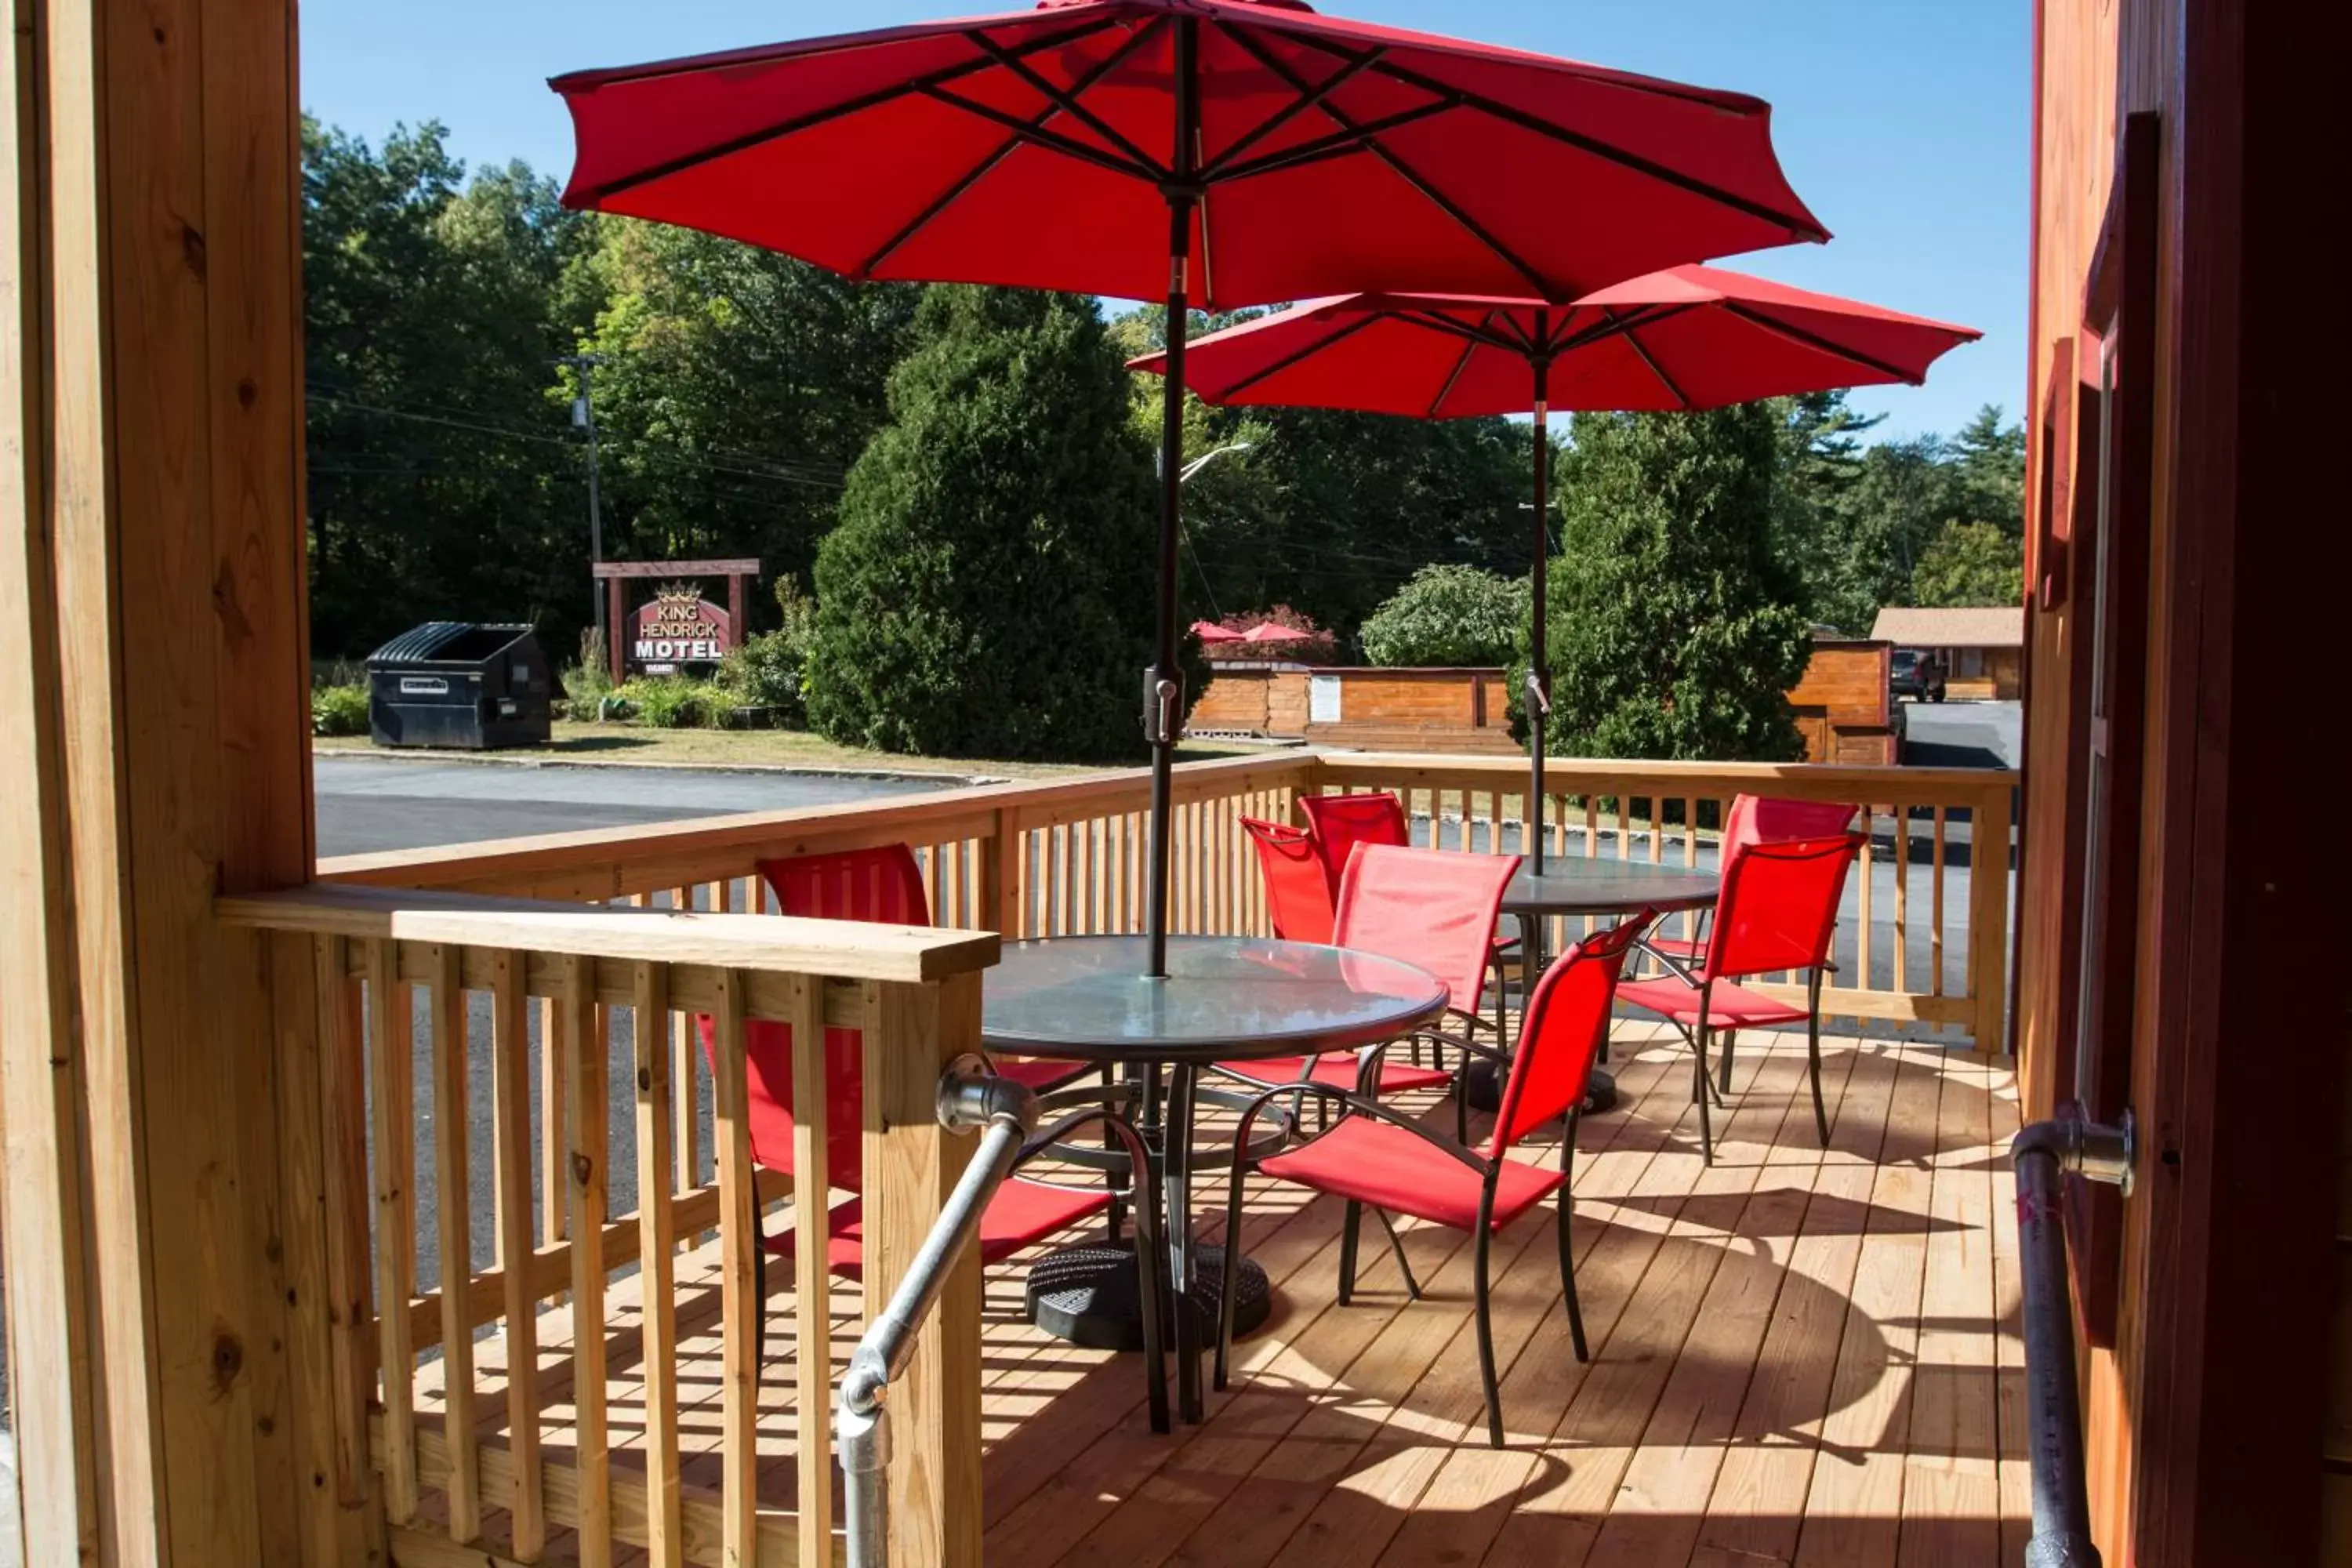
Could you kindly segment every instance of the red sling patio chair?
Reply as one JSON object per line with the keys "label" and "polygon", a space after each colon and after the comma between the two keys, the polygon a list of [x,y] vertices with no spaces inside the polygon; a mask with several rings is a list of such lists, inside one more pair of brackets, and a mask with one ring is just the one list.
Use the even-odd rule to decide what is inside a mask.
{"label": "red sling patio chair", "polygon": [[[1492,1235],[1555,1193],[1559,1268],[1573,1350],[1580,1363],[1590,1357],[1574,1276],[1570,1191],[1577,1116],[1611,1012],[1625,955],[1654,917],[1649,910],[1588,937],[1549,968],[1531,996],[1518,1048],[1512,1057],[1491,1139],[1483,1155],[1372,1099],[1317,1084],[1307,1091],[1343,1103],[1346,1111],[1326,1132],[1260,1163],[1261,1173],[1345,1200],[1339,1300],[1348,1306],[1353,1293],[1361,1210],[1369,1205],[1386,1225],[1391,1211],[1471,1233],[1475,1237],[1475,1312],[1489,1440],[1497,1448],[1504,1441],[1489,1311],[1489,1250]],[[1245,1151],[1257,1115],[1285,1090],[1276,1088],[1259,1095],[1241,1115],[1226,1212],[1227,1235],[1239,1235]],[[1509,1152],[1529,1131],[1555,1120],[1562,1122],[1558,1171],[1549,1171]],[[1214,1366],[1216,1387],[1225,1387],[1232,1335],[1221,1326]],[[1419,1289],[1391,1227],[1389,1233],[1409,1293],[1418,1300]],[[1233,1321],[1230,1300],[1221,1322]]]}
{"label": "red sling patio chair", "polygon": [[[759,862],[758,869],[786,915],[912,925],[929,924],[928,903],[915,858],[903,844]],[[752,1161],[787,1174],[794,1172],[793,1035],[790,1025],[759,1019],[746,1024],[747,1117]],[[983,1213],[977,1242],[982,1263],[995,1262],[1110,1206],[1113,1194],[1047,1184],[1014,1176],[1007,1179]],[[864,1037],[856,1029],[827,1027],[824,1042],[827,1087],[827,1179],[831,1188],[856,1194],[862,1190]],[[856,1279],[863,1263],[862,1202],[856,1197],[832,1211],[826,1265],[833,1272]],[[767,1254],[791,1255],[793,1236],[768,1237],[757,1204],[753,1208],[761,1303],[754,1363],[763,1355]],[[1006,1060],[997,1070],[1042,1090],[1087,1071],[1076,1063]],[[715,1030],[708,1016],[698,1019],[706,1055],[715,1060]]]}
{"label": "red sling patio chair", "polygon": [[[1314,845],[1335,896],[1359,844],[1406,846],[1411,844],[1410,823],[1402,800],[1393,793],[1382,791],[1350,795],[1305,795],[1297,803],[1308,820]],[[1493,933],[1491,966],[1496,1000],[1493,1025],[1498,1038],[1506,1038],[1505,963],[1517,952],[1517,940]]]}
{"label": "red sling patio chair", "polygon": [[[1699,1107],[1704,1160],[1712,1163],[1707,1060],[1710,1043],[1718,1031],[1725,1037],[1718,1092],[1729,1092],[1732,1064],[1730,1031],[1801,1022],[1807,1025],[1811,1090],[1820,1142],[1826,1147],[1830,1129],[1822,1090],[1820,1047],[1820,993],[1848,870],[1863,840],[1857,831],[1811,839],[1744,845],[1732,855],[1724,872],[1713,930],[1696,971],[1629,983],[1619,989],[1617,999],[1668,1018],[1694,1048],[1694,1093]],[[1801,1007],[1736,984],[1738,979],[1787,971],[1806,972],[1809,995]]]}
{"label": "red sling patio chair", "polygon": [[[1433,971],[1454,989],[1459,984],[1411,940],[1404,940],[1382,920],[1368,919],[1375,909],[1386,910],[1387,900],[1366,898],[1352,918],[1334,908],[1310,835],[1282,824],[1244,817],[1243,825],[1255,847],[1266,880],[1270,913],[1277,938],[1381,952]],[[1219,1063],[1220,1072],[1253,1084],[1287,1082],[1308,1077],[1328,1086],[1388,1094],[1447,1087],[1454,1076],[1443,1068],[1389,1062],[1381,1053],[1367,1062],[1349,1053],[1325,1053],[1311,1059],[1297,1056]],[[1451,929],[1446,885],[1433,884],[1438,925]],[[1476,882],[1464,882],[1465,918],[1475,920],[1475,909],[1485,895]],[[1378,875],[1405,874],[1410,868],[1401,867]]]}
{"label": "red sling patio chair", "polygon": [[[1744,794],[1734,797],[1725,816],[1717,864],[1726,868],[1738,848],[1749,843],[1790,841],[1819,838],[1848,831],[1858,808],[1850,804],[1757,796]],[[1705,912],[1700,913],[1690,938],[1649,937],[1643,944],[1650,952],[1696,965],[1705,959]]]}

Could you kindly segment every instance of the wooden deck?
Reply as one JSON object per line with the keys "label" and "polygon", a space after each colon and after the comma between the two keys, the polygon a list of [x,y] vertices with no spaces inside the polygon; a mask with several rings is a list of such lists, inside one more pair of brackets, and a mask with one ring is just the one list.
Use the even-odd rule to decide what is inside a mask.
{"label": "wooden deck", "polygon": [[[1402,1226],[1424,1299],[1409,1302],[1387,1253],[1371,1242],[1355,1304],[1336,1305],[1339,1205],[1254,1182],[1245,1244],[1277,1283],[1276,1318],[1243,1347],[1232,1392],[1212,1395],[1205,1423],[1156,1436],[1145,1426],[1137,1360],[1076,1351],[1023,1321],[1018,1261],[991,1269],[986,1285],[986,1550],[1001,1563],[1607,1564],[1992,1564],[2019,1559],[2027,1502],[2007,1140],[2016,1121],[2010,1071],[1962,1054],[1832,1034],[1824,1041],[1834,1135],[1826,1153],[1814,1145],[1801,1037],[1748,1036],[1712,1169],[1699,1160],[1684,1051],[1647,1026],[1619,1026],[1618,1064],[1628,1109],[1588,1121],[1580,1131],[1574,1239],[1593,1360],[1580,1366],[1570,1351],[1548,1215],[1528,1216],[1496,1238],[1495,1328],[1509,1447],[1484,1444],[1465,1237],[1431,1226]],[[717,1485],[719,1378],[715,1247],[679,1259],[686,1484]],[[762,1505],[793,1507],[790,1315],[775,1303],[760,1429]],[[634,1279],[613,1291],[609,1422],[616,1468],[640,1435]],[[569,1325],[561,1310],[541,1319],[541,1373],[550,1462],[568,1448]],[[499,1411],[503,1355],[495,1340],[480,1346],[481,1409]],[[856,1296],[843,1287],[834,1300],[838,1358],[856,1338]]]}

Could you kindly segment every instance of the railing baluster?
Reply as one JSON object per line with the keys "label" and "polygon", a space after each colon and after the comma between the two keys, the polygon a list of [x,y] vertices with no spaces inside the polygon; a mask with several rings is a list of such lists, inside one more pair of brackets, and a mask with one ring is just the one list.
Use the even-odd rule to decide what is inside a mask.
{"label": "railing baluster", "polygon": [[561,960],[560,1037],[568,1055],[566,1114],[568,1154],[564,1172],[572,1230],[572,1358],[577,1549],[581,1568],[605,1568],[611,1558],[610,1461],[608,1450],[604,1238],[607,1205],[609,1040],[605,1010],[596,1004],[593,959],[572,954]]}
{"label": "railing baluster", "polygon": [[1929,994],[1937,997],[1945,996],[1945,864],[1947,819],[1945,807],[1938,805],[1933,809],[1931,830],[1931,905],[1930,935],[1932,972]]}
{"label": "railing baluster", "polygon": [[[567,1210],[562,1169],[565,1149],[560,1112],[564,1101],[564,1053],[556,1044],[555,1005],[552,998],[541,998],[539,1007],[539,1050],[541,1172],[540,1200],[541,1220],[540,1243],[551,1246],[568,1236]],[[520,1254],[531,1250],[529,1240],[518,1241],[515,1250]]]}
{"label": "railing baluster", "polygon": [[667,1184],[677,1168],[671,1148],[673,1125],[668,967],[643,962],[633,968],[633,1039],[635,1044],[642,1361],[645,1409],[647,1558],[649,1568],[683,1568],[684,1550],[680,1491],[679,1413],[677,1377],[678,1342],[674,1289],[675,1232]]}
{"label": "railing baluster", "polygon": [[1874,827],[1873,808],[1865,803],[1861,816],[1863,842],[1860,858],[1860,914],[1857,939],[1858,951],[1855,981],[1859,988],[1867,990],[1873,987],[1873,919],[1874,887]]}
{"label": "railing baluster", "polygon": [[754,1314],[759,1311],[751,1205],[755,1203],[746,1100],[748,1092],[745,1003],[741,975],[732,969],[720,969],[714,1032],[717,1110],[714,1132],[720,1197],[723,1348],[720,1465],[723,1515],[721,1552],[723,1568],[750,1568],[756,1561],[757,1369],[754,1363]]}
{"label": "railing baluster", "polygon": [[537,1310],[523,1264],[530,1253],[532,1131],[528,1091],[527,953],[500,950],[492,954],[494,1072],[499,1094],[496,1152],[509,1249],[503,1262],[503,1281],[509,1458],[514,1476],[514,1494],[509,1500],[513,1555],[523,1563],[536,1562],[544,1548],[546,1528],[537,1393]]}
{"label": "railing baluster", "polygon": [[369,1499],[370,1446],[366,1410],[374,1385],[373,1350],[365,1343],[371,1295],[364,1032],[361,988],[350,973],[349,945],[341,937],[320,936],[314,945],[315,975],[327,1047],[320,1069],[323,1148],[321,1187],[328,1217],[325,1255],[330,1366],[335,1398],[335,1445],[337,1500],[356,1509]]}
{"label": "railing baluster", "polygon": [[[672,1191],[683,1192],[699,1184],[699,1129],[697,1063],[700,1054],[692,1030],[686,1016],[663,1011],[664,1026],[671,1039],[674,1066],[671,1097],[673,1126],[674,1179]],[[672,909],[689,911],[693,906],[692,889],[680,886],[672,891]]]}
{"label": "railing baluster", "polygon": [[386,1419],[383,1506],[391,1522],[404,1524],[414,1519],[418,1506],[414,1388],[415,1360],[408,1306],[416,1294],[413,1195],[413,1019],[410,986],[400,979],[397,943],[389,938],[370,941],[366,952],[370,1029],[379,1300],[379,1366]]}
{"label": "railing baluster", "polygon": [[822,982],[798,976],[791,1000],[794,1104],[806,1109],[794,1122],[794,1307],[798,1538],[802,1563],[830,1563],[832,1556],[832,1428],[829,1405],[832,1370],[829,1251],[829,1093],[823,1026]]}
{"label": "railing baluster", "polygon": [[1893,987],[1898,994],[1909,992],[1907,949],[1909,930],[1908,901],[1909,860],[1908,856],[1908,806],[1898,802],[1891,808],[1895,833],[1893,858],[1894,891]]}
{"label": "railing baluster", "polygon": [[444,1389],[444,1436],[452,1458],[447,1524],[453,1542],[468,1542],[481,1532],[481,1508],[478,1489],[472,1331],[465,1308],[471,1265],[467,1011],[458,947],[438,943],[430,949],[433,975],[430,998],[433,1039],[436,1180]]}

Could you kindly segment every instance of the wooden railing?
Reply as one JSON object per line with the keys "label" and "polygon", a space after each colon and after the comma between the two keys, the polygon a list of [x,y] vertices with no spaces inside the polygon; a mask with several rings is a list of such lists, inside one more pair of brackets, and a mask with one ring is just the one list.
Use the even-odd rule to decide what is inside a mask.
{"label": "wooden railing", "polygon": [[[399,1561],[483,1561],[451,1551],[490,1531],[508,1561],[537,1562],[552,1531],[575,1531],[578,1563],[609,1563],[616,1545],[641,1547],[656,1568],[835,1562],[826,1205],[796,1206],[791,1362],[796,1406],[797,1510],[763,1509],[756,1487],[755,1255],[751,1207],[790,1195],[791,1184],[752,1169],[746,1117],[746,1026],[773,1019],[811,1043],[829,1026],[864,1031],[866,1285],[869,1310],[887,1295],[932,1224],[965,1152],[937,1127],[931,1097],[942,1064],[978,1045],[980,970],[996,960],[995,936],[346,886],[222,900],[223,920],[268,931],[273,1005],[282,1024],[310,1015],[320,1027],[275,1029],[289,1192],[316,1202],[328,1221],[285,1259],[299,1329],[292,1364],[311,1472],[349,1501],[365,1497],[373,1469]],[[978,1267],[967,1263],[951,1280],[915,1366],[893,1394],[898,1444],[890,1476],[903,1562],[977,1562],[977,1509],[946,1506],[978,1480]],[[671,1265],[679,1247],[712,1228],[719,1238],[724,1367],[718,1488],[682,1483]],[[634,1264],[642,1331],[643,1467],[613,1465],[608,1434],[608,1292]],[[824,1193],[827,1141],[822,1051],[804,1048],[794,1056],[798,1181]],[[542,1451],[541,1316],[569,1296],[568,1455]],[[710,1179],[675,1156],[677,1129],[691,1128],[695,1016],[710,1020],[715,1115]],[[499,1237],[486,1262],[474,1241],[474,1112],[487,1110]],[[607,1073],[616,1058],[635,1068],[634,1128],[610,1125]],[[559,1196],[565,1226],[533,1233],[533,1181]],[[561,1092],[541,1102],[541,1139],[532,1138],[533,1048]],[[495,1323],[503,1375],[476,1366],[477,1330]],[[418,1283],[421,1207],[440,1275],[430,1289]],[[417,1383],[436,1353],[437,1414],[422,1414]],[[625,1167],[637,1201],[615,1215],[611,1178]],[[432,1129],[430,1169],[418,1166],[417,1131]],[[546,1007],[534,1042],[531,1004]]]}
{"label": "wooden railing", "polygon": [[[2004,1041],[2013,773],[1988,770],[1552,759],[1547,764],[1548,802],[1542,816],[1547,855],[1714,868],[1717,829],[1733,796],[1743,794],[1853,804],[1866,837],[1832,955],[1837,967],[1822,994],[1825,1013],[1890,1023],[1957,1026],[1988,1052]],[[1322,758],[1315,783],[1324,790],[1399,792],[1441,847],[1488,852],[1523,847],[1525,765],[1510,759],[1399,757],[1330,752]],[[1759,988],[1801,999],[1804,987],[1788,976]]]}
{"label": "wooden railing", "polygon": [[[918,847],[940,924],[1019,936],[1139,931],[1147,779],[1139,772],[956,790],[879,801],[330,861],[320,875],[362,882],[730,910],[769,907],[754,868],[760,859],[898,841]],[[1554,759],[1548,768],[1547,853],[1712,867],[1721,814],[1738,793],[1851,802],[1863,809],[1870,837],[1855,879],[1826,1005],[1836,1017],[1954,1027],[1990,1051],[2004,1039],[2013,773],[1997,770]],[[1238,822],[1244,815],[1287,821],[1299,794],[1389,788],[1408,795],[1422,842],[1479,852],[1521,847],[1525,766],[1514,758],[1286,752],[1183,765],[1177,770],[1171,922],[1177,931],[1267,931],[1262,881]]]}

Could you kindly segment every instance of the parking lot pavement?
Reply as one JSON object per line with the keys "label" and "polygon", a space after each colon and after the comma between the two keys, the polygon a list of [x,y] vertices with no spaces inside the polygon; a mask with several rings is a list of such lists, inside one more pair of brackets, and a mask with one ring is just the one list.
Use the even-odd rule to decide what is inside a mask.
{"label": "parking lot pavement", "polygon": [[315,763],[319,853],[327,857],[687,819],[715,815],[839,803],[951,787],[969,782],[957,776],[831,774],[739,770],[563,765],[328,756]]}
{"label": "parking lot pavement", "polygon": [[1903,724],[1902,762],[1912,766],[2017,767],[2021,754],[2021,703],[2012,700],[1931,703],[1906,701],[1899,703]]}

